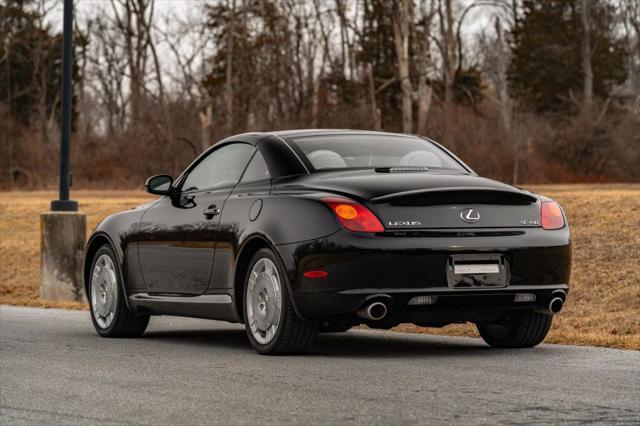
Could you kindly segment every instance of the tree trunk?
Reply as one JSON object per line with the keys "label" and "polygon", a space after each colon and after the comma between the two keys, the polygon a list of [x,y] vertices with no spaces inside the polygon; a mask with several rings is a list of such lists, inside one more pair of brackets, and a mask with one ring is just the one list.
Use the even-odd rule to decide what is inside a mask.
{"label": "tree trunk", "polygon": [[319,84],[320,78],[313,85],[312,95],[311,116],[311,128],[318,128],[319,103],[320,89],[320,82]]}
{"label": "tree trunk", "polygon": [[593,103],[593,74],[591,60],[592,53],[591,44],[591,33],[590,0],[582,0],[581,14],[583,29],[582,52],[583,84],[583,113],[587,124],[590,123]]}
{"label": "tree trunk", "polygon": [[111,0],[114,22],[123,35],[124,39],[124,48],[126,59],[126,67],[128,67],[130,84],[129,88],[130,110],[131,123],[135,125],[141,121],[143,108],[142,102],[144,97],[145,87],[145,79],[147,67],[149,40],[147,32],[151,27],[152,14],[155,0]]}
{"label": "tree trunk", "polygon": [[506,142],[512,146],[514,156],[512,174],[512,184],[517,184],[519,177],[520,155],[520,136],[517,130],[517,123],[514,124],[514,118],[513,103],[509,94],[507,72],[509,64],[509,48],[504,39],[500,18],[496,17],[495,21],[496,41],[495,51],[496,71],[495,81],[497,96],[497,100],[500,118],[500,122]]}
{"label": "tree trunk", "polygon": [[427,120],[431,104],[433,90],[428,84],[426,80],[426,76],[421,76],[419,80],[417,98],[418,96],[418,106],[417,129],[417,133],[421,135],[426,135]]}
{"label": "tree trunk", "polygon": [[[429,83],[427,78],[428,70],[428,60],[430,57],[430,42],[432,21],[434,14],[434,0],[432,0],[431,4],[428,10],[426,8],[426,3],[421,3],[421,13],[417,20],[422,22],[424,32],[421,38],[416,40],[417,52],[418,53],[416,62],[418,75],[418,79],[417,100],[418,104],[417,119],[417,134],[426,135],[427,129],[428,116],[431,106],[433,90]],[[415,34],[419,34],[412,25],[412,29]]]}
{"label": "tree trunk", "polygon": [[377,104],[375,94],[375,85],[371,63],[366,63],[366,73],[368,81],[368,88],[370,105],[371,119],[372,125],[374,129],[378,131],[381,130],[381,122],[380,111],[377,107]]}
{"label": "tree trunk", "polygon": [[400,0],[397,4],[397,9],[393,15],[394,38],[397,61],[398,80],[400,81],[402,96],[402,124],[403,132],[410,134],[413,130],[412,103],[412,93],[413,91],[410,79],[409,66],[409,27],[412,20],[412,0]]}
{"label": "tree trunk", "polygon": [[226,80],[226,98],[227,120],[227,134],[230,135],[234,132],[234,101],[233,78],[233,67],[234,45],[234,31],[236,3],[235,0],[228,0],[228,6],[230,14],[230,21],[228,25],[227,42]]}
{"label": "tree trunk", "polygon": [[520,145],[518,141],[516,140],[514,147],[514,163],[512,179],[512,185],[517,185],[518,183],[519,175],[519,171],[520,149]]}
{"label": "tree trunk", "polygon": [[210,138],[212,123],[212,108],[209,104],[204,112],[200,112],[199,116],[201,124],[201,148],[204,152],[210,145]]}
{"label": "tree trunk", "polygon": [[456,51],[454,33],[454,24],[452,6],[452,0],[445,0],[445,17],[444,42],[445,57],[444,66],[445,98],[445,105],[448,109],[454,100],[455,78],[456,63],[455,65],[455,53]]}

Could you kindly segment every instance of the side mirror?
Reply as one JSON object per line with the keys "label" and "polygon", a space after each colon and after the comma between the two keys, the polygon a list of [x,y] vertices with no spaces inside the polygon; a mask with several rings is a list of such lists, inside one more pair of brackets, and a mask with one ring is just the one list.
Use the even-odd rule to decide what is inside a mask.
{"label": "side mirror", "polygon": [[171,195],[172,191],[173,178],[168,175],[156,175],[147,179],[144,186],[146,191],[152,194],[161,195]]}

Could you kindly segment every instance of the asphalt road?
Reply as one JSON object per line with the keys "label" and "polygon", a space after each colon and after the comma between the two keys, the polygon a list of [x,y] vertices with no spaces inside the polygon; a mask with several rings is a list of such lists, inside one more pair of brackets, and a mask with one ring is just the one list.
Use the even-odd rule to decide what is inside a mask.
{"label": "asphalt road", "polygon": [[149,329],[141,339],[101,339],[94,332],[87,312],[7,307],[0,307],[0,424],[390,424],[601,423],[640,424],[640,352],[546,344],[530,350],[492,350],[477,339],[417,335],[386,332],[359,331],[321,336],[308,355],[291,357],[261,357],[251,349],[241,326],[211,321],[164,317],[152,318]]}

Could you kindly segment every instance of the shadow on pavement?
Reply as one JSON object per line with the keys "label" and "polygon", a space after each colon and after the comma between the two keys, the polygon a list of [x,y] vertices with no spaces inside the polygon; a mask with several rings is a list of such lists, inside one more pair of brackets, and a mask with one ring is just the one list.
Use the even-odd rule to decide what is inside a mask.
{"label": "shadow on pavement", "polygon": [[[422,335],[403,333],[384,333],[351,331],[344,333],[334,333],[320,334],[315,342],[307,352],[306,356],[332,357],[351,356],[366,358],[392,358],[425,357],[460,355],[469,356],[488,355],[497,352],[486,346],[480,339],[463,339],[440,336]],[[225,349],[234,349],[250,354],[254,354],[244,330],[240,329],[209,329],[187,330],[168,330],[148,331],[141,340],[150,339],[178,344]]]}
{"label": "shadow on pavement", "polygon": [[159,342],[169,342],[175,344],[218,347],[229,349],[252,350],[244,330],[238,329],[208,329],[186,330],[182,329],[180,330],[147,331],[142,337],[141,340],[153,339]]}
{"label": "shadow on pavement", "polygon": [[459,355],[476,356],[480,354],[491,352],[490,348],[477,339],[460,339],[441,336],[409,334],[410,333],[370,332],[353,332],[330,334],[321,334],[309,351],[310,355],[333,357],[340,356],[349,356],[387,358],[425,357]]}

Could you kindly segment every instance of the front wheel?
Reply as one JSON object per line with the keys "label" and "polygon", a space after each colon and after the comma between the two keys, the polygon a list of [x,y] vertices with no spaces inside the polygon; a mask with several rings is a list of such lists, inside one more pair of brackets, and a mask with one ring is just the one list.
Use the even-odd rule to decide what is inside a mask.
{"label": "front wheel", "polygon": [[102,337],[136,337],[142,335],[146,329],[149,321],[149,315],[136,315],[131,312],[126,305],[125,296],[122,291],[121,276],[114,253],[110,246],[106,244],[99,248],[94,257],[91,271],[89,291],[89,298],[91,317],[95,329]]}
{"label": "front wheel", "polygon": [[245,278],[244,299],[244,315],[247,334],[252,345],[259,353],[272,355],[301,353],[311,344],[317,334],[318,328],[318,321],[300,318],[295,312],[288,291],[286,273],[275,255],[270,249],[261,249],[254,256],[250,264]]}
{"label": "front wheel", "polygon": [[523,348],[536,346],[542,342],[546,336],[551,326],[553,316],[532,311],[520,311],[505,314],[500,320],[490,323],[477,324],[479,333],[486,343],[493,347],[500,348]]}

